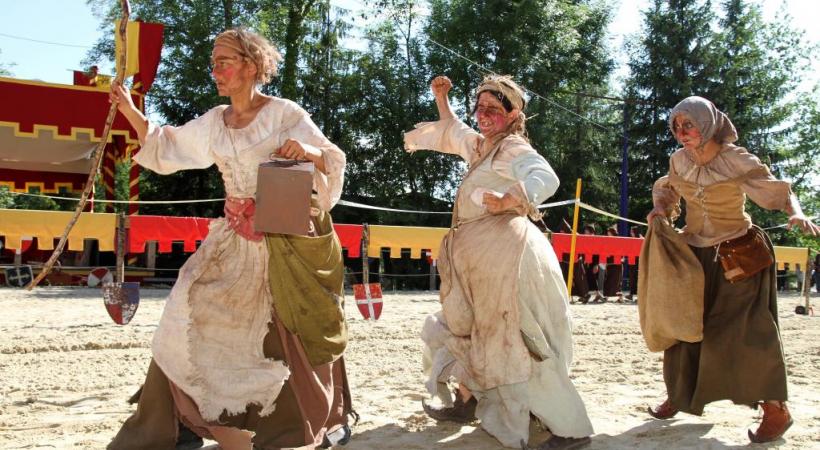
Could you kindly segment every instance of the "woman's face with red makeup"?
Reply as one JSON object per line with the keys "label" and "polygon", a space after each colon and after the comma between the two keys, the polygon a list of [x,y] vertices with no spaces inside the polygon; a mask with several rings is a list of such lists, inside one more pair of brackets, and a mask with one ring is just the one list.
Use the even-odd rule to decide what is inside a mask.
{"label": "woman's face with red makeup", "polygon": [[518,110],[514,109],[510,112],[506,111],[501,101],[491,93],[485,91],[480,94],[475,109],[475,117],[481,134],[488,138],[506,130],[518,114]]}
{"label": "woman's face with red makeup", "polygon": [[253,85],[255,77],[255,66],[245,58],[234,50],[226,46],[218,45],[213,48],[211,59],[211,74],[216,84],[217,89],[220,96],[230,96],[244,90],[249,83]]}

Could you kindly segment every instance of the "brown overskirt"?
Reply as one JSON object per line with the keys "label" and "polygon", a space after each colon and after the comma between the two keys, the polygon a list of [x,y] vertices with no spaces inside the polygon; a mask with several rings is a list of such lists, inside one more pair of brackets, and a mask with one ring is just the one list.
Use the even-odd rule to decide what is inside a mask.
{"label": "brown overskirt", "polygon": [[[260,406],[250,404],[244,414],[232,415],[223,414],[215,425],[230,426],[253,431],[255,448],[266,450],[297,447],[321,443],[326,432],[331,432],[346,424],[348,416],[352,411],[350,394],[343,359],[311,368],[299,338],[288,331],[275,315],[263,343],[265,357],[285,361],[292,372],[277,398],[274,412],[264,417],[259,416]],[[128,418],[107,448],[111,450],[156,450],[174,450],[180,421],[203,437],[211,437],[196,422],[180,416],[172,395],[169,381],[157,364],[151,360],[145,382],[140,392],[136,412]]]}
{"label": "brown overskirt", "polygon": [[786,370],[778,324],[775,265],[743,281],[731,283],[725,279],[720,261],[715,261],[715,247],[691,247],[703,268],[705,277],[703,341],[696,343],[681,342],[665,350],[663,371],[669,399],[678,410],[700,416],[706,403],[728,399],[737,404],[751,405],[762,400],[787,400]]}

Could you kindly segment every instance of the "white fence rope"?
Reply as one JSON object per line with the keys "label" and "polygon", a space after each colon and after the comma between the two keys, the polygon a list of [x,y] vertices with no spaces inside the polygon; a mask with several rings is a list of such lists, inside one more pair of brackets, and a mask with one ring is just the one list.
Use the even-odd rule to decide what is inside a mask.
{"label": "white fence rope", "polygon": [[[106,204],[175,204],[198,203],[217,202],[226,200],[223,198],[215,198],[213,199],[183,200],[151,201],[141,200],[137,201],[94,199],[94,202]],[[361,203],[343,200],[339,200],[338,204],[344,206],[361,209],[403,213],[426,214],[452,214],[452,211],[440,212],[398,209],[369,205]],[[626,218],[617,215],[600,209],[583,202],[578,201],[580,207],[595,213],[616,219],[648,227],[647,223]],[[46,198],[58,200],[75,201],[79,201],[79,198],[55,196],[40,194],[24,193],[9,191],[7,192],[12,195]],[[539,209],[545,209],[574,204],[578,200],[574,199],[542,204],[537,207]],[[775,226],[764,228],[764,230],[770,230],[780,228],[784,228],[789,225],[785,223]],[[820,216],[811,218],[811,220],[817,221]]]}

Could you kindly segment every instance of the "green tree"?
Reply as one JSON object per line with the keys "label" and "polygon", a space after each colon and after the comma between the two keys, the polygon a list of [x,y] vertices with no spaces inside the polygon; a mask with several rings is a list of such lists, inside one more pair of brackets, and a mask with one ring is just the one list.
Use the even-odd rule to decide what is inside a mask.
{"label": "green tree", "polygon": [[[433,0],[430,4],[431,13],[427,27],[429,59],[433,74],[446,74],[453,80],[457,111],[466,116],[472,106],[474,89],[488,71],[510,75],[518,82],[530,90],[527,127],[531,143],[550,163],[564,182],[555,197],[561,199],[574,197],[576,177],[585,180],[584,196],[607,208],[617,204],[616,176],[620,145],[617,140],[619,113],[585,95],[607,92],[606,82],[613,65],[606,48],[606,30],[611,14],[608,6],[594,1],[563,2],[547,0],[514,2],[499,0],[468,1],[464,0]],[[563,214],[552,214],[548,223],[552,226],[558,225]]]}
{"label": "green tree", "polygon": [[[150,22],[162,23],[165,27],[162,59],[155,82],[146,100],[147,112],[169,124],[180,125],[193,119],[225,100],[219,98],[210,74],[209,65],[213,39],[220,31],[237,26],[251,27],[278,42],[287,19],[283,13],[290,3],[279,1],[224,0],[217,2],[202,0],[183,2],[167,0],[141,0],[132,2],[132,18]],[[221,177],[216,167],[203,170],[193,170],[162,176],[144,170],[140,178],[141,196],[145,198],[164,199],[218,198],[224,196]],[[143,213],[158,214],[212,216],[221,215],[221,205],[217,203],[196,203],[177,205],[147,205],[140,208]],[[93,9],[100,12],[101,29],[110,30],[110,23],[119,13],[119,3],[111,0],[88,0]],[[104,58],[113,59],[113,35],[107,35],[92,50],[84,62],[90,65]],[[276,82],[262,88],[269,93],[275,93],[277,86]]]}
{"label": "green tree", "polygon": [[[380,2],[381,14],[372,26],[364,31],[368,49],[357,56],[352,73],[347,77],[352,103],[347,106],[348,124],[354,146],[348,153],[348,167],[345,194],[348,198],[396,208],[439,211],[448,210],[455,182],[455,170],[459,163],[455,158],[430,152],[406,153],[403,149],[403,134],[418,122],[433,119],[434,107],[428,94],[430,73],[425,61],[425,49],[420,39],[422,20],[418,13],[419,1],[398,0]],[[359,213],[364,221],[396,224],[411,223],[419,225],[445,225],[450,219],[445,216],[369,213],[363,211]]]}
{"label": "green tree", "polygon": [[[789,16],[779,17],[772,23],[764,22],[758,5],[742,0],[725,0],[722,5],[724,12],[721,22],[721,31],[715,36],[721,47],[719,88],[715,92],[714,102],[731,117],[740,134],[739,144],[746,147],[769,165],[776,176],[793,180],[795,191],[805,192],[806,170],[812,167],[810,158],[815,151],[799,143],[806,142],[805,125],[802,138],[795,135],[800,133],[795,126],[804,122],[804,113],[810,120],[812,96],[804,97],[807,101],[797,101],[793,99],[803,73],[808,69],[812,52],[804,42],[803,33],[792,29]],[[784,216],[780,211],[767,211],[755,206],[749,206],[754,222],[765,225],[783,224]],[[775,238],[791,240],[788,236],[776,233]]]}
{"label": "green tree", "polygon": [[797,88],[798,82],[796,75],[804,71],[806,60],[798,54],[800,47],[800,36],[783,23],[767,24],[763,21],[759,7],[744,0],[727,0],[723,3],[724,17],[720,20],[721,32],[717,34],[716,39],[720,45],[718,85],[711,100],[731,117],[740,134],[740,144],[746,146],[762,159],[775,165],[774,170],[782,157],[772,150],[789,130],[783,126],[793,112],[795,105],[787,100],[787,96]]}
{"label": "green tree", "polygon": [[[782,158],[779,168],[783,177],[792,181],[792,189],[799,199],[806,216],[813,217],[816,224],[820,219],[820,86],[815,86],[814,90],[797,100],[793,117],[794,125],[788,138],[775,152]],[[815,249],[820,248],[820,238],[807,236],[797,232],[787,232],[781,228],[775,232],[778,242],[789,245],[808,246]],[[765,217],[770,225],[785,223],[784,214],[759,211],[760,215],[768,213]]]}
{"label": "green tree", "polygon": [[297,99],[297,67],[299,62],[300,44],[305,34],[305,20],[316,2],[315,0],[291,0],[288,4],[287,10],[288,18],[284,43],[285,54],[282,71],[282,86],[281,93],[284,98]]}
{"label": "green tree", "polygon": [[[769,23],[763,22],[758,5],[744,0],[724,0],[720,16],[714,14],[710,0],[656,0],[644,14],[644,28],[638,41],[632,41],[630,63],[631,75],[626,84],[627,95],[641,101],[635,106],[630,133],[633,144],[630,165],[631,191],[641,193],[636,199],[641,216],[651,209],[650,185],[668,170],[668,156],[678,147],[667,126],[668,111],[680,100],[690,95],[698,95],[708,98],[729,115],[739,132],[738,145],[746,147],[769,165],[776,176],[794,181],[792,189],[808,198],[816,197],[816,181],[812,180],[817,166],[813,159],[818,154],[811,147],[811,114],[817,103],[816,97],[803,97],[795,91],[809,64],[808,57],[817,51],[805,43],[802,34],[793,29],[787,16]],[[750,203],[748,208],[755,222],[765,227],[783,223],[785,218],[781,212],[764,210]],[[779,242],[794,242],[794,236],[775,230],[772,237]],[[796,102],[794,97],[802,97],[804,101]]]}
{"label": "green tree", "polygon": [[625,84],[626,97],[637,101],[628,106],[630,122],[628,131],[629,139],[630,217],[643,219],[652,207],[651,188],[655,180],[668,172],[668,156],[678,147],[668,128],[666,121],[668,111],[680,100],[691,95],[699,95],[711,99],[717,74],[716,53],[712,27],[717,20],[710,1],[692,0],[655,0],[644,13],[644,19],[641,33],[637,40],[628,43],[630,75]]}

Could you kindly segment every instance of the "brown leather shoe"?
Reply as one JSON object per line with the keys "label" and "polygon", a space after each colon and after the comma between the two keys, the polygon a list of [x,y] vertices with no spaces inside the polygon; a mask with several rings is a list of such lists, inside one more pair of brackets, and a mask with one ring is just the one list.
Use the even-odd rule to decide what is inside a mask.
{"label": "brown leather shoe", "polygon": [[462,423],[469,423],[478,419],[475,414],[477,405],[477,401],[475,397],[471,397],[466,403],[463,401],[459,392],[455,389],[455,399],[453,407],[435,408],[429,405],[422,399],[422,405],[424,410],[427,415],[437,421],[448,421]]}
{"label": "brown leather shoe", "polygon": [[671,418],[675,416],[679,411],[672,405],[670,400],[667,398],[663,403],[654,409],[647,407],[647,412],[653,417],[657,419],[663,420]]}
{"label": "brown leather shoe", "polygon": [[762,401],[759,405],[763,408],[763,418],[756,432],[748,431],[748,436],[752,443],[761,443],[770,442],[779,439],[789,428],[793,422],[785,402],[781,402],[777,405]]}

